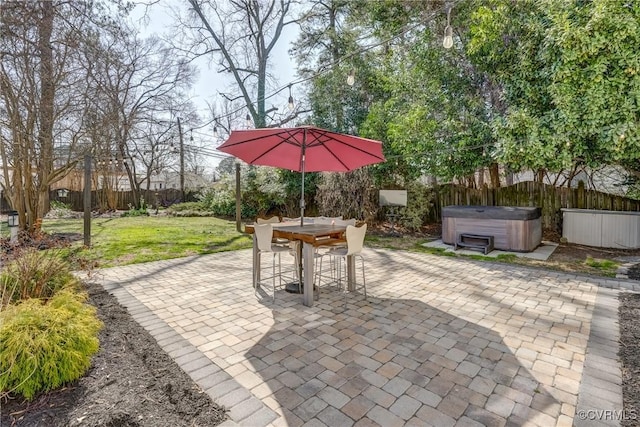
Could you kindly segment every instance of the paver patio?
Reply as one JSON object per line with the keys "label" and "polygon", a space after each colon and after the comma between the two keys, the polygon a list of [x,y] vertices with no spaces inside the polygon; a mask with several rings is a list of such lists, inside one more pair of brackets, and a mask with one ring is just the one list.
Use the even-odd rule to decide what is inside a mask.
{"label": "paver patio", "polygon": [[279,291],[274,304],[268,288],[256,299],[251,284],[251,250],[192,257],[100,270],[94,278],[116,297],[191,377],[216,401],[229,409],[230,423],[245,426],[398,426],[402,425],[467,426],[529,425],[533,426],[618,425],[622,412],[621,374],[618,359],[618,293],[620,289],[640,290],[639,282],[589,277],[508,265],[409,252],[365,249],[368,301],[360,294],[349,294],[345,310],[343,294],[326,290],[313,308],[302,306],[301,296]]}

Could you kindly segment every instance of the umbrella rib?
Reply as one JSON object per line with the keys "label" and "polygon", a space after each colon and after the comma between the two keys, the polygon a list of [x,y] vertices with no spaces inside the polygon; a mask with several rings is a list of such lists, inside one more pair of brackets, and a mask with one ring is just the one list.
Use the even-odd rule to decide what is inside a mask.
{"label": "umbrella rib", "polygon": [[[249,164],[256,162],[260,158],[265,156],[278,147],[283,144],[288,144],[295,145],[297,144],[292,144],[288,138],[294,136],[296,132],[291,132],[287,129],[282,132],[269,135],[272,137],[282,138],[280,142],[274,145],[267,150],[261,153],[250,161]],[[254,142],[264,138],[264,136],[261,136],[253,138],[244,140],[234,144],[230,144],[230,146],[238,145],[251,142]]]}
{"label": "umbrella rib", "polygon": [[[327,151],[347,170],[351,170],[341,159],[341,158],[337,156],[335,152],[328,147],[325,143],[327,141],[332,141],[347,146],[364,154],[371,157],[375,158],[379,160],[383,160],[384,158],[371,153],[358,147],[343,141],[333,138],[327,134],[331,132],[327,131],[315,133],[313,143],[305,144],[309,147],[313,147],[315,145],[324,145]],[[320,137],[326,137],[326,141],[322,141]],[[316,142],[318,144],[313,144]]]}
{"label": "umbrella rib", "polygon": [[[286,157],[285,168],[303,170],[302,163],[305,155],[315,157],[314,151],[316,147],[325,154],[317,158],[321,163],[314,167],[313,171],[322,170],[324,161],[328,162],[325,170],[348,171],[369,164],[384,161],[384,156],[381,151],[382,146],[380,142],[352,135],[339,133],[309,126],[295,128],[265,129],[249,131],[237,131],[234,142],[228,141],[219,149],[242,158],[250,164],[264,164],[281,163]],[[284,148],[283,143],[299,149],[299,164],[295,167],[290,161],[295,161],[290,150]]]}

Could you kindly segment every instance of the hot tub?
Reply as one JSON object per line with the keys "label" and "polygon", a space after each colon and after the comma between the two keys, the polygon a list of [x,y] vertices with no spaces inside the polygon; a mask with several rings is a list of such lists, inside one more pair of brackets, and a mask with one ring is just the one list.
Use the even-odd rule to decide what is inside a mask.
{"label": "hot tub", "polygon": [[455,244],[460,234],[467,234],[493,236],[495,249],[523,252],[533,251],[541,242],[542,233],[541,220],[541,209],[536,207],[484,206],[447,206],[442,208],[442,239],[445,244]]}

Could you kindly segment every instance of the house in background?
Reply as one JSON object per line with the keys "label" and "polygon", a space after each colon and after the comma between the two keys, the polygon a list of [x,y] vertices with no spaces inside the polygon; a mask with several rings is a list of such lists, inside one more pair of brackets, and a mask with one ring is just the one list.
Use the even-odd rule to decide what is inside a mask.
{"label": "house in background", "polygon": [[[586,167],[575,175],[571,180],[568,187],[573,188],[577,188],[580,181],[584,182],[586,190],[588,189],[620,196],[626,196],[629,189],[628,180],[628,174],[623,167],[612,165],[596,169],[591,169]],[[544,183],[549,184],[557,183],[557,185],[566,187],[568,176],[562,174],[558,179],[558,174],[552,173],[545,174]],[[535,174],[531,171],[518,173],[513,175],[513,183],[535,180]]]}

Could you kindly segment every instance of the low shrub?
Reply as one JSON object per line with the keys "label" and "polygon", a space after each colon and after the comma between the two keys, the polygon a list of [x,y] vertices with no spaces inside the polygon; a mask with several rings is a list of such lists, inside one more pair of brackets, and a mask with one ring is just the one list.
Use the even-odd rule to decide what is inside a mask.
{"label": "low shrub", "polygon": [[149,214],[147,205],[145,199],[141,195],[140,200],[140,204],[139,208],[135,208],[132,204],[129,204],[129,210],[126,211],[122,213],[122,216],[125,217],[148,216]]}
{"label": "low shrub", "polygon": [[188,211],[205,211],[206,209],[205,205],[201,202],[184,202],[180,203],[174,204],[167,208],[166,211],[168,213],[174,213]]}
{"label": "low shrub", "polygon": [[202,202],[186,202],[175,204],[166,209],[166,214],[177,217],[202,217],[215,216],[216,213],[208,209],[206,205]]}
{"label": "low shrub", "polygon": [[400,216],[397,222],[400,226],[412,231],[418,231],[425,224],[429,223],[429,213],[434,205],[430,199],[430,193],[427,186],[419,182],[411,182],[406,184],[407,194],[407,206],[400,209]]}
{"label": "low shrub", "polygon": [[178,217],[212,217],[216,216],[213,212],[197,210],[185,210],[183,211],[182,211],[170,213],[171,216]]}
{"label": "low shrub", "polygon": [[14,393],[30,400],[38,393],[52,390],[81,377],[90,366],[91,356],[98,351],[99,343],[97,335],[103,324],[96,316],[95,308],[85,303],[87,295],[69,290],[62,290],[45,303],[38,299],[30,299],[8,307],[0,313],[0,389],[3,394]]}
{"label": "low shrub", "polygon": [[200,196],[200,203],[208,210],[214,212],[216,216],[230,217],[235,215],[235,197],[234,190],[232,190],[230,186],[218,186],[216,187],[205,190]]}
{"label": "low shrub", "polygon": [[77,287],[80,281],[70,272],[67,264],[56,251],[41,251],[35,248],[27,248],[4,268],[0,275],[0,309],[10,303],[31,298],[50,298],[58,291],[67,287]]}
{"label": "low shrub", "polygon": [[47,218],[80,218],[83,213],[75,212],[71,209],[71,205],[55,200],[51,200],[50,204],[50,208],[49,212],[44,216]]}

